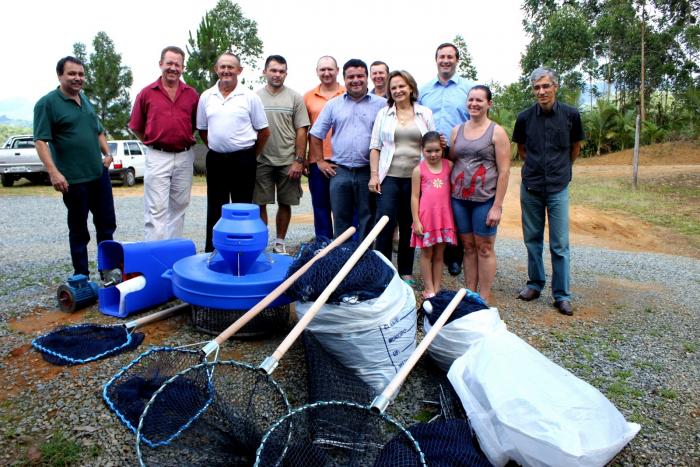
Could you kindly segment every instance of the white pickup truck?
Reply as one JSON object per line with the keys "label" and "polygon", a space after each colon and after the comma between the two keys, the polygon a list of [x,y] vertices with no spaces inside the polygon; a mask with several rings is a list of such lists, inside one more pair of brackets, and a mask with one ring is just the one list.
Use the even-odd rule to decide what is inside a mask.
{"label": "white pickup truck", "polygon": [[[2,186],[7,187],[13,186],[14,182],[23,177],[34,183],[48,183],[48,174],[36,151],[32,135],[20,135],[10,137],[0,149],[0,174]],[[123,186],[133,186],[137,179],[142,179],[144,175],[146,147],[138,140],[117,140],[108,142],[109,152],[113,157],[113,161],[109,168],[111,180],[121,181]]]}
{"label": "white pickup truck", "polygon": [[0,149],[0,173],[1,183],[3,187],[10,187],[18,180],[23,177],[34,183],[44,183],[48,181],[48,174],[36,151],[32,135],[20,135],[9,137]]}

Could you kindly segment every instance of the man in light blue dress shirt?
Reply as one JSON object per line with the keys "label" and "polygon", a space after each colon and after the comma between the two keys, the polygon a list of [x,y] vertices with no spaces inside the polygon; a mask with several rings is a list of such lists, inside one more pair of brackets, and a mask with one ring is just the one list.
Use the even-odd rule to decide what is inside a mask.
{"label": "man in light blue dress shirt", "polygon": [[[358,59],[352,59],[344,64],[343,71],[346,93],[330,100],[324,107],[309,133],[310,159],[316,161],[318,169],[326,176],[330,178],[331,209],[334,223],[334,236],[338,236],[353,224],[353,214],[357,209],[358,221],[358,237],[361,242],[371,230],[374,212],[371,194],[368,189],[370,175],[369,160],[369,151],[372,129],[376,115],[385,104],[387,99],[368,93],[368,69],[366,63]],[[332,141],[333,155],[330,161],[324,161],[322,154],[322,141],[332,129]]]}
{"label": "man in light blue dress shirt", "polygon": [[[469,119],[466,107],[466,103],[469,90],[475,83],[470,82],[455,73],[459,62],[459,52],[456,46],[450,43],[443,43],[437,47],[435,57],[438,73],[437,77],[426,84],[420,90],[418,102],[432,110],[437,131],[441,133],[449,144],[449,137],[453,128]],[[448,268],[449,273],[454,276],[459,274],[462,266],[463,254],[461,243],[455,246],[448,245],[444,254],[444,261]],[[445,148],[445,156],[449,152],[449,148]]]}

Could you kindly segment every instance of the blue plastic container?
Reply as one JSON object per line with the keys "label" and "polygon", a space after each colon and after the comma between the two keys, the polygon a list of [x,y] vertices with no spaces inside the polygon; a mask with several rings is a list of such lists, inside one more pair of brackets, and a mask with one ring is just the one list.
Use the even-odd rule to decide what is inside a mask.
{"label": "blue plastic container", "polygon": [[253,204],[232,203],[222,206],[222,216],[213,228],[212,242],[215,249],[228,264],[231,272],[237,276],[243,276],[248,272],[267,245],[268,239],[268,229],[260,217],[260,207]]}
{"label": "blue plastic container", "polygon": [[119,305],[121,296],[120,291],[114,286],[106,287],[99,290],[99,309],[104,314],[123,318],[132,313],[157,306],[174,298],[171,284],[168,278],[163,277],[164,273],[172,268],[175,263],[185,257],[190,257],[196,253],[194,242],[187,239],[169,239],[159,241],[145,242],[123,243],[115,241],[102,241],[98,247],[98,266],[99,270],[121,269],[125,278],[134,275],[143,275],[146,280],[146,286],[140,290],[129,293],[124,298],[125,306],[121,313]]}
{"label": "blue plastic container", "polygon": [[[278,286],[285,278],[293,258],[287,255],[269,254],[261,254],[250,264],[246,275],[239,276],[234,274],[226,260],[217,252],[213,257],[209,254],[201,254],[179,260],[165,276],[172,280],[172,290],[177,298],[188,303],[204,307],[232,310],[243,310],[251,308]],[[275,307],[291,303],[287,296],[283,295],[269,306]]]}

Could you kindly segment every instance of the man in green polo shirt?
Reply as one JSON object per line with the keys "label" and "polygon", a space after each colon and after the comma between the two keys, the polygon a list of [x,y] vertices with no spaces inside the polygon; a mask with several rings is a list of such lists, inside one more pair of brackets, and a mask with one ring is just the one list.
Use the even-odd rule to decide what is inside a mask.
{"label": "man in green polo shirt", "polygon": [[103,128],[86,96],[81,92],[85,76],[83,63],[75,57],[67,56],[58,61],[56,69],[60,87],[39,99],[34,109],[34,138],[39,156],[47,170],[54,189],[63,193],[63,201],[68,211],[67,218],[71,256],[75,274],[89,275],[87,246],[90,239],[87,223],[88,212],[92,213],[98,243],[107,240],[112,240],[116,225],[111,183],[108,170],[111,160]]}

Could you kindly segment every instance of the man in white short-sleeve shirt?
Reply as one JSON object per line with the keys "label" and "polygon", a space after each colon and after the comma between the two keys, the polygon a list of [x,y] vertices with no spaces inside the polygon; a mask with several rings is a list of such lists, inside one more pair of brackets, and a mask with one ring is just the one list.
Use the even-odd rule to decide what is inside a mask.
{"label": "man in white short-sleeve shirt", "polygon": [[207,201],[206,253],[213,251],[212,236],[212,228],[220,218],[222,205],[229,203],[252,203],[256,174],[257,156],[261,153],[270,134],[264,108],[261,100],[255,93],[243,86],[238,86],[237,78],[242,71],[239,58],[234,53],[226,52],[217,59],[215,71],[219,79],[215,85],[202,93],[198,104],[196,125],[200,136],[209,149],[206,159]]}

